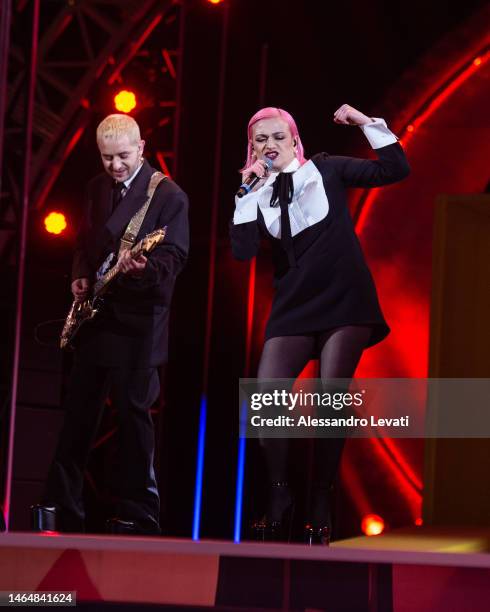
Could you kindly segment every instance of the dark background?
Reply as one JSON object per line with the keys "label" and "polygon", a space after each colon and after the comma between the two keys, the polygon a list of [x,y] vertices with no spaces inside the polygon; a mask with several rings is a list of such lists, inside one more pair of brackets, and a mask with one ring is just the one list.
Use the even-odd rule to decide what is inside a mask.
{"label": "dark background", "polygon": [[[400,3],[376,0],[369,2],[346,1],[338,3],[311,0],[300,2],[237,0],[228,2],[229,17],[222,117],[218,117],[220,67],[224,4],[213,6],[204,0],[186,2],[182,100],[177,181],[188,194],[191,202],[191,252],[188,265],[179,280],[174,301],[170,357],[166,375],[167,397],[160,424],[162,494],[165,500],[164,526],[168,534],[190,536],[192,521],[197,430],[202,389],[203,359],[214,174],[218,166],[218,213],[217,260],[208,387],[208,422],[201,536],[232,538],[237,442],[237,379],[244,371],[248,266],[232,261],[226,230],[233,211],[233,194],[239,182],[238,170],[245,160],[247,122],[260,106],[280,106],[293,114],[297,122],[307,157],[321,150],[344,155],[356,151],[369,156],[369,149],[358,129],[333,124],[333,112],[345,102],[370,115],[384,117],[390,125],[388,92],[406,70],[412,67],[432,46],[486,3],[478,0],[455,3],[441,0]],[[30,347],[35,322],[63,317],[70,299],[68,274],[72,241],[83,202],[83,188],[89,178],[101,170],[94,135],[97,123],[113,110],[102,83],[91,123],[68,160],[46,203],[46,209],[64,209],[73,228],[56,241],[43,232],[41,223],[45,210],[31,214],[24,329]],[[4,333],[3,390],[8,391],[12,340],[14,270],[10,268],[3,284],[2,304]],[[262,465],[256,448],[250,444],[248,465],[245,523],[260,502],[261,483]],[[153,140],[151,109],[140,113],[132,113],[141,125],[150,161],[158,143]],[[344,502],[340,530],[344,535],[358,532],[356,512]],[[258,287],[268,294],[270,282],[267,262],[260,261]],[[255,324],[252,375],[259,355],[262,317]],[[392,526],[404,525],[408,517],[399,509],[390,516]],[[222,151],[218,159],[215,155],[218,120],[222,121]],[[266,55],[264,96],[260,101],[260,64]],[[27,454],[30,461],[43,452],[45,441],[41,440]],[[45,360],[59,363],[60,357],[54,349],[45,348]],[[61,365],[56,395],[61,394],[65,365]],[[306,468],[298,463],[298,480]]]}

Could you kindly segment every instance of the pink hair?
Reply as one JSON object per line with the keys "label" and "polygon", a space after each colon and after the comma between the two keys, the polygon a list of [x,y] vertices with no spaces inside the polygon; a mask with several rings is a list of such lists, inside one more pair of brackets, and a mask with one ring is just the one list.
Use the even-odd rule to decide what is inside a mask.
{"label": "pink hair", "polygon": [[282,109],[273,107],[267,107],[260,110],[252,116],[248,124],[247,135],[248,135],[247,156],[245,165],[241,172],[249,168],[254,162],[253,157],[252,128],[254,124],[263,119],[275,118],[279,118],[285,121],[289,127],[292,135],[297,144],[296,147],[297,152],[296,156],[302,166],[307,161],[304,155],[304,149],[301,141],[296,123],[293,117],[286,111]]}

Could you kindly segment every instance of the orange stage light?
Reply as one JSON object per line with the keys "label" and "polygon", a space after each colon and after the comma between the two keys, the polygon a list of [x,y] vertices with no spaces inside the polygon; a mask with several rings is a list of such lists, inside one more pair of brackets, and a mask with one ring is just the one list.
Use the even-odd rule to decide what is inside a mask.
{"label": "orange stage light", "polygon": [[126,90],[121,90],[114,98],[114,104],[116,109],[121,112],[128,113],[132,111],[136,107],[137,103],[136,96],[134,92]]}
{"label": "orange stage light", "polygon": [[385,528],[385,524],[383,519],[379,515],[373,514],[369,514],[364,516],[361,523],[361,528],[364,534],[368,536],[372,536],[381,534]]}
{"label": "orange stage light", "polygon": [[64,214],[59,212],[51,212],[45,217],[44,222],[45,228],[48,233],[58,235],[62,233],[67,227],[67,223],[66,218]]}
{"label": "orange stage light", "polygon": [[214,4],[218,4],[222,2],[224,0],[208,0],[209,3]]}

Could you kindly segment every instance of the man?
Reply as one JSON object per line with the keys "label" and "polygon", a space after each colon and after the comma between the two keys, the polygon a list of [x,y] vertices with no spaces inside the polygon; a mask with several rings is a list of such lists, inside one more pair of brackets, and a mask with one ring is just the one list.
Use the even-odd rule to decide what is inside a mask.
{"label": "man", "polygon": [[[51,466],[42,505],[33,508],[34,528],[46,529],[55,514],[57,530],[84,532],[84,512],[82,500],[83,474],[96,433],[105,401],[109,394],[117,415],[117,459],[109,487],[114,504],[114,516],[106,522],[109,533],[159,534],[159,497],[153,466],[154,432],[150,408],[159,395],[158,367],[167,360],[169,310],[176,277],[186,261],[189,240],[187,195],[168,178],[159,183],[135,242],[154,230],[166,227],[166,239],[147,256],[141,255],[132,260],[129,250],[124,251],[117,263],[121,272],[104,298],[104,306],[94,319],[84,324],[77,335],[73,370],[66,398],[66,416],[55,457]],[[89,295],[91,284],[117,259],[120,241],[131,219],[144,205],[151,176],[155,171],[143,157],[144,145],[137,122],[127,115],[114,114],[105,118],[97,128],[97,142],[105,172],[93,179],[88,185],[84,218],[78,234],[73,264],[71,289],[76,300],[83,300]]]}

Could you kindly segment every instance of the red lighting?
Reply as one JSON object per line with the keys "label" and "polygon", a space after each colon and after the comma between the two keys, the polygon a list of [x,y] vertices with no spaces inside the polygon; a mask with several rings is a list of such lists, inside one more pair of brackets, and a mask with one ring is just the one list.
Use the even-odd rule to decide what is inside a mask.
{"label": "red lighting", "polygon": [[216,5],[222,2],[224,0],[208,0],[209,3]]}
{"label": "red lighting", "polygon": [[161,151],[157,151],[156,155],[157,159],[159,162],[162,172],[170,178],[171,178],[171,174],[167,164],[165,160],[165,158],[162,152]]}
{"label": "red lighting", "polygon": [[383,519],[379,516],[375,514],[367,514],[362,520],[361,524],[361,528],[363,532],[366,536],[373,536],[381,534],[385,528],[385,524]]}
{"label": "red lighting", "polygon": [[[472,60],[459,74],[451,76],[446,82],[439,93],[430,99],[424,111],[412,118],[412,122],[407,126],[406,130],[409,134],[414,132],[415,127],[419,127],[441,106],[443,102],[449,98],[451,94],[464,84],[476,71],[484,62],[488,61],[490,54],[488,51],[483,56],[479,56]],[[375,197],[376,189],[370,189],[367,194],[363,199],[362,205],[356,225],[356,230],[358,234],[362,233],[363,226],[370,211],[370,208]],[[410,135],[406,134],[405,145],[406,145]]]}
{"label": "red lighting", "polygon": [[114,103],[117,110],[121,112],[128,113],[132,111],[136,107],[137,103],[136,96],[134,92],[126,90],[121,90],[114,98]]}
{"label": "red lighting", "polygon": [[45,228],[48,233],[58,235],[62,233],[67,227],[67,222],[64,214],[59,212],[51,212],[44,218],[44,224]]}
{"label": "red lighting", "polygon": [[423,524],[423,519],[420,517],[415,520],[415,525],[418,526],[422,526]]}

